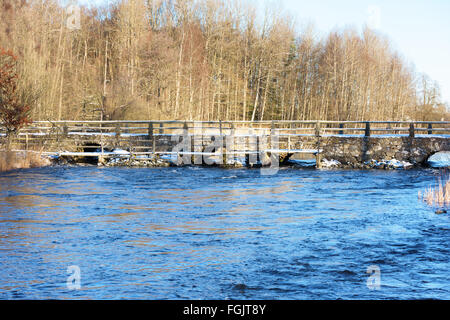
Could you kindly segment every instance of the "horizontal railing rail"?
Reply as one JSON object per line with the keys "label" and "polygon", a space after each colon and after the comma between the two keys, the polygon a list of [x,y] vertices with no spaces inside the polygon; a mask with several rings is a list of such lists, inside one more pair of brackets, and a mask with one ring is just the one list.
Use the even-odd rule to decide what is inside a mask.
{"label": "horizontal railing rail", "polygon": [[[301,120],[289,121],[285,120],[263,121],[210,121],[152,120],[148,121],[140,120],[79,121],[75,120],[66,120],[64,121],[36,121],[20,130],[19,137],[27,136],[31,139],[37,136],[46,136],[50,138],[54,136],[67,136],[80,134],[89,135],[140,135],[152,137],[154,135],[169,135],[192,134],[209,135],[250,134],[263,135],[276,134],[280,136],[305,135],[362,135],[366,136],[379,135],[394,135],[415,137],[416,134],[435,135],[450,134],[450,122],[444,121],[305,121]],[[5,136],[7,131],[0,123],[0,135]]]}

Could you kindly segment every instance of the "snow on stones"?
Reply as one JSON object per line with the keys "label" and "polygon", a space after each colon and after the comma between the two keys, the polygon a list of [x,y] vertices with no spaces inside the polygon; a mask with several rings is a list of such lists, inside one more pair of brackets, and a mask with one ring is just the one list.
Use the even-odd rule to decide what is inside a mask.
{"label": "snow on stones", "polygon": [[450,151],[441,151],[443,152],[438,152],[431,156],[428,160],[428,165],[433,168],[445,168],[450,167]]}

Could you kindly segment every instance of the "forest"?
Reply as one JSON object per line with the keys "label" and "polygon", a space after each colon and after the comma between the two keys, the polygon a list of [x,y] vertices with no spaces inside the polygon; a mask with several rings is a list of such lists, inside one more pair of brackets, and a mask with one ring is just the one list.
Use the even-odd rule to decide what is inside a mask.
{"label": "forest", "polygon": [[263,15],[247,0],[124,0],[110,1],[101,6],[80,7],[74,3],[51,0],[0,0],[0,48],[15,55],[17,63],[18,90],[31,99],[30,116],[32,120],[150,120],[333,120],[379,121],[398,120],[433,121],[450,120],[448,106],[441,101],[438,83],[420,73],[395,50],[387,37],[367,27],[338,29],[322,35],[311,24],[304,24],[278,9],[267,7]]}

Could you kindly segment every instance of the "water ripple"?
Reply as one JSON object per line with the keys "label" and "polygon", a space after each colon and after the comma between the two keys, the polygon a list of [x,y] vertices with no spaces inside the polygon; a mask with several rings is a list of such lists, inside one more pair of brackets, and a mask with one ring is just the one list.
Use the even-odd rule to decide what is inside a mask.
{"label": "water ripple", "polygon": [[[258,170],[233,170],[186,168],[143,169],[79,167],[68,168],[57,167],[0,173],[0,299],[338,299],[449,299],[449,215],[438,216],[417,200],[417,192],[434,180],[434,171],[371,172],[365,171],[322,171],[283,169],[275,176],[261,176]],[[66,286],[67,266],[78,265],[81,271],[81,291],[70,291]],[[367,267],[377,265],[381,271],[381,291],[371,291],[367,286]]]}

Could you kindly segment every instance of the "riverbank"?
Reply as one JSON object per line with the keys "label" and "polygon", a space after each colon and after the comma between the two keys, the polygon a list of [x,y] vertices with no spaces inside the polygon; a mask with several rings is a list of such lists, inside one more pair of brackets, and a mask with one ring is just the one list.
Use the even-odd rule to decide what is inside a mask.
{"label": "riverbank", "polygon": [[415,168],[421,168],[428,167],[427,165],[413,164],[407,161],[402,161],[395,159],[378,161],[373,159],[363,162],[358,162],[342,163],[337,160],[330,160],[324,159],[322,162],[322,168],[353,169],[360,169],[367,170],[371,169],[378,170],[407,170]]}
{"label": "riverbank", "polygon": [[[192,158],[190,163],[185,159],[179,158],[175,155],[157,156],[148,155],[144,156],[131,156],[123,151],[119,151],[116,156],[103,157],[92,157],[84,158],[63,156],[61,157],[52,157],[52,163],[58,165],[84,165],[89,164],[101,167],[124,167],[147,168],[175,167],[192,166],[230,168],[251,168],[270,167],[270,159],[266,158],[248,165],[246,158],[238,158],[224,165],[219,156],[215,156],[205,157],[200,163]],[[407,170],[416,168],[427,168],[431,167],[427,163],[421,164],[413,164],[409,162],[394,159],[377,161],[378,160],[371,160],[363,162],[342,163],[337,160],[322,159],[321,164],[322,169],[370,170]],[[304,159],[302,160],[294,160],[280,161],[279,167],[308,168],[312,169],[316,167],[316,159]]]}
{"label": "riverbank", "polygon": [[[65,155],[46,155],[33,151],[24,151],[0,152],[0,172],[5,171],[53,165],[93,165],[101,167],[150,167],[154,168],[163,167],[199,166],[208,167],[235,168],[252,168],[269,167],[271,163],[270,154],[265,154],[257,159],[248,159],[244,157],[237,157],[224,164],[222,156],[218,155],[200,156],[187,156],[183,158],[182,154],[154,155],[136,155],[121,149],[115,149],[107,153],[93,153],[89,156]],[[450,166],[450,160],[445,151],[434,155],[427,161],[421,163],[398,160],[394,158],[378,160],[373,159],[366,161],[361,161],[354,159],[350,161],[341,161],[334,159],[322,158],[320,168],[326,169],[367,170],[407,170],[415,168],[444,168]],[[279,167],[316,168],[316,159],[301,158],[293,159],[284,156],[280,158]]]}
{"label": "riverbank", "polygon": [[33,151],[0,151],[0,172],[4,172],[19,169],[23,169],[41,167],[48,166],[52,164],[49,158],[43,157],[41,153]]}

